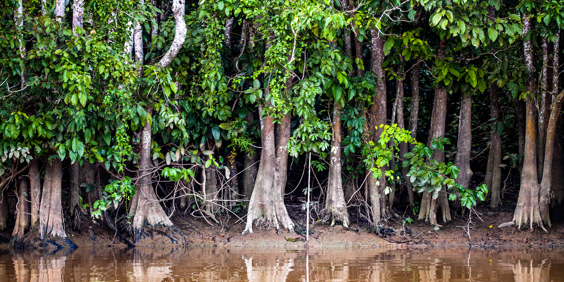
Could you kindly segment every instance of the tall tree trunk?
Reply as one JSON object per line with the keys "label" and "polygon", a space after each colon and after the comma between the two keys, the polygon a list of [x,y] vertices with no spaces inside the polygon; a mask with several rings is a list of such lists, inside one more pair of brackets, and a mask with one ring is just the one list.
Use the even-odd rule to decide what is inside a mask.
{"label": "tall tree trunk", "polygon": [[[173,225],[160,205],[152,185],[151,145],[152,141],[151,124],[149,119],[142,128],[140,144],[139,167],[138,174],[139,180],[136,188],[136,192],[132,200],[130,215],[133,219],[132,223],[134,239],[135,244],[140,240],[141,231],[145,224],[152,226],[160,226],[169,227]],[[151,106],[148,106],[147,113],[151,115]]]}
{"label": "tall tree trunk", "polygon": [[45,174],[43,189],[40,208],[40,226],[39,226],[41,237],[44,238],[48,235],[55,237],[67,238],[63,225],[62,202],[61,197],[62,175],[63,174],[61,160],[56,157],[51,163],[47,163]]}
{"label": "tall tree trunk", "polygon": [[491,126],[491,132],[490,137],[491,143],[485,179],[485,183],[490,191],[491,193],[491,199],[490,206],[493,208],[497,208],[500,202],[501,188],[501,137],[498,133],[496,124],[500,122],[499,117],[499,112],[497,87],[493,82],[490,86],[490,96]]}
{"label": "tall tree trunk", "polygon": [[76,28],[83,28],[84,0],[73,0],[73,14],[72,29],[75,34],[76,34]]}
{"label": "tall tree trunk", "polygon": [[518,124],[518,143],[519,161],[523,160],[524,153],[525,149],[525,128],[526,122],[525,111],[526,113],[525,107],[525,103],[522,101],[518,100],[516,101],[515,102],[515,107],[517,116]]}
{"label": "tall tree trunk", "polygon": [[1,189],[0,192],[0,230],[5,230],[7,226],[7,221],[9,214],[9,208],[8,199],[4,192],[5,189]]}
{"label": "tall tree trunk", "polygon": [[205,210],[208,215],[214,217],[213,215],[217,209],[217,200],[219,196],[218,193],[218,184],[216,170],[215,166],[213,164],[206,168],[202,171],[204,187],[202,188],[205,190],[204,199]]}
{"label": "tall tree trunk", "polygon": [[551,225],[549,214],[549,205],[552,183],[553,160],[553,156],[555,140],[556,127],[560,113],[561,104],[564,97],[564,91],[563,91],[555,97],[552,103],[550,117],[548,124],[546,139],[545,158],[543,165],[543,175],[540,187],[540,201],[539,205],[541,217],[544,223],[550,227]]}
{"label": "tall tree trunk", "polygon": [[[401,70],[399,77],[396,81],[396,90],[397,110],[396,108],[397,116],[397,121],[398,127],[402,129],[406,129],[405,123],[404,112],[404,106],[403,102],[404,96],[404,86],[405,72],[403,71],[403,65],[405,62],[403,56],[400,56],[400,62],[402,66],[400,66]],[[407,189],[408,194],[409,198],[409,203],[412,204],[414,199],[413,198],[413,190],[411,186],[411,183],[407,174],[409,171],[409,167],[404,167],[400,161],[400,165],[404,182]],[[408,144],[404,142],[399,144],[400,153],[399,153],[401,160],[403,157],[408,151]]]}
{"label": "tall tree trunk", "polygon": [[14,19],[16,28],[18,32],[18,38],[20,57],[20,63],[21,81],[20,79],[21,84],[20,88],[21,90],[25,89],[25,70],[24,61],[26,50],[24,42],[22,29],[23,27],[23,0],[18,0],[18,8],[14,12]]}
{"label": "tall tree trunk", "polygon": [[38,162],[36,161],[31,164],[29,170],[30,192],[31,199],[30,203],[31,207],[31,227],[33,227],[39,222],[40,202],[41,194],[41,190],[40,173],[38,167]]}
{"label": "tall tree trunk", "polygon": [[175,23],[175,33],[173,41],[169,49],[161,59],[158,65],[161,67],[168,67],[172,61],[176,56],[182,47],[185,41],[187,32],[186,23],[184,18],[185,12],[185,0],[173,0],[172,10],[174,15]]}
{"label": "tall tree trunk", "polygon": [[[428,144],[429,148],[432,140],[435,139],[444,137],[446,130],[447,98],[447,92],[445,86],[437,86],[435,89],[435,93]],[[434,225],[437,225],[437,220],[436,215],[437,207],[441,207],[444,222],[447,222],[451,220],[450,210],[447,197],[443,187],[437,198],[432,197],[432,193],[424,192],[421,203],[419,218],[420,220],[424,219]],[[444,152],[437,149],[432,153],[432,159],[436,160],[439,162],[444,162]],[[444,47],[440,47],[437,54],[438,59],[444,60],[445,56],[445,52]]]}
{"label": "tall tree trunk", "polygon": [[470,180],[473,174],[470,167],[470,163],[472,139],[471,114],[472,116],[472,98],[471,91],[463,94],[460,106],[459,127],[457,145],[457,152],[455,161],[455,165],[460,169],[457,180],[457,184],[461,185],[465,188],[469,188]]}
{"label": "tall tree trunk", "polygon": [[[410,79],[411,79],[412,98],[411,101],[412,102],[411,106],[409,124],[409,129],[411,133],[411,136],[415,141],[417,137],[418,120],[419,108],[420,93],[419,84],[419,79],[421,64],[419,61],[413,67]],[[408,180],[405,181],[408,187],[408,191],[409,201],[411,205],[415,201],[413,189],[411,182]]]}
{"label": "tall tree trunk", "polygon": [[70,180],[69,182],[70,190],[69,211],[72,217],[75,215],[75,210],[79,212],[81,208],[80,205],[80,187],[81,183],[80,179],[81,174],[79,162],[75,161],[71,166],[70,171]]}
{"label": "tall tree trunk", "polygon": [[[376,29],[371,29],[372,43],[371,41],[372,49],[372,72],[376,75],[377,79],[376,89],[377,94],[372,101],[373,103],[370,107],[368,123],[369,128],[373,133],[370,139],[375,142],[379,140],[383,129],[379,126],[387,124],[387,113],[386,104],[387,100],[386,85],[386,79],[384,70],[382,66],[384,62],[384,54],[383,50],[384,40]],[[368,184],[372,209],[374,224],[378,224],[382,219],[386,217],[388,212],[386,200],[384,196],[384,190],[386,186],[386,180],[383,174],[380,179],[370,177]]]}
{"label": "tall tree trunk", "polygon": [[334,103],[333,126],[332,142],[330,156],[330,163],[328,181],[328,186],[325,207],[326,211],[331,218],[331,227],[337,222],[335,221],[342,222],[343,226],[348,227],[349,221],[347,209],[344,194],[342,181],[341,148],[341,105],[339,101]]}
{"label": "tall tree trunk", "polygon": [[24,236],[25,232],[29,227],[29,202],[28,198],[29,192],[29,180],[26,178],[19,178],[19,186],[17,208],[16,223],[12,233],[11,243]]}
{"label": "tall tree trunk", "polygon": [[[244,188],[243,194],[247,200],[251,198],[252,192],[255,185],[255,180],[257,176],[258,168],[257,162],[259,159],[258,152],[254,148],[250,148],[252,149],[245,155],[244,162],[244,167],[245,171],[243,173],[243,190]],[[253,114],[249,113],[246,118],[250,125],[253,121]]]}
{"label": "tall tree trunk", "polygon": [[55,12],[56,20],[59,22],[63,21],[62,20],[65,16],[65,0],[56,0],[55,3]]}
{"label": "tall tree trunk", "polygon": [[550,100],[551,98],[549,94],[548,83],[548,38],[546,37],[542,41],[543,63],[541,73],[541,87],[540,104],[538,114],[538,126],[537,149],[538,164],[537,166],[539,182],[541,178],[542,180],[543,166],[545,155],[544,156],[545,151],[546,133],[548,124],[548,120],[547,118],[550,114]]}
{"label": "tall tree trunk", "polygon": [[[262,223],[273,226],[279,231],[281,226],[293,232],[294,225],[287,212],[282,198],[281,183],[285,182],[286,176],[280,176],[281,165],[284,163],[276,159],[283,156],[277,156],[275,140],[275,129],[274,118],[269,115],[263,116],[264,105],[259,105],[259,112],[261,128],[262,150],[255,186],[253,190],[249,204],[246,227],[242,234],[252,233],[253,222],[257,220]],[[284,171],[287,169],[287,162]],[[266,92],[270,91],[267,87]]]}
{"label": "tall tree trunk", "polygon": [[355,0],[349,0],[350,2],[350,7],[353,12],[351,12],[352,23],[353,27],[354,38],[355,50],[355,55],[356,75],[359,76],[364,76],[364,71],[363,60],[364,60],[362,44],[359,39],[358,36],[358,32],[359,32],[356,27],[355,20],[355,14],[354,10],[356,7]]}
{"label": "tall tree trunk", "polygon": [[[529,94],[526,101],[526,131],[525,140],[524,159],[521,178],[521,183],[518,201],[515,211],[513,221],[520,228],[522,224],[530,223],[531,230],[534,222],[542,226],[542,222],[539,207],[539,190],[537,164],[537,130],[534,99],[535,89],[535,85],[532,46],[531,38],[524,41],[524,49],[525,65],[528,71],[527,86],[527,90]],[[531,31],[531,15],[523,15],[523,34],[525,35]]]}

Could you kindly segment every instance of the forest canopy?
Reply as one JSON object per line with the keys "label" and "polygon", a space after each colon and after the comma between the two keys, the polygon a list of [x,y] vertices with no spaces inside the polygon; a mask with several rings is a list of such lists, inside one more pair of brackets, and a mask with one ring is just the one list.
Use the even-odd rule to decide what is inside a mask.
{"label": "forest canopy", "polygon": [[[0,27],[0,229],[6,229],[15,214],[13,241],[23,238],[28,230],[35,230],[40,238],[67,238],[66,228],[80,229],[85,218],[93,217],[138,242],[145,226],[173,229],[173,215],[192,215],[218,225],[226,215],[246,223],[244,234],[253,232],[255,224],[294,231],[297,224],[288,212],[287,203],[299,201],[309,192],[316,200],[304,203],[316,211],[315,217],[328,224],[361,224],[377,230],[392,218],[407,214],[436,226],[452,221],[452,213],[467,213],[479,204],[496,209],[513,198],[505,193],[512,184],[517,191],[513,225],[545,229],[551,226],[551,212],[561,213],[564,190],[563,132],[561,110],[563,97],[561,30],[564,26],[564,5],[561,1],[389,0],[288,0],[284,1],[226,0],[160,0],[142,1],[84,0],[2,0]],[[304,179],[310,172],[316,175],[310,186]]]}

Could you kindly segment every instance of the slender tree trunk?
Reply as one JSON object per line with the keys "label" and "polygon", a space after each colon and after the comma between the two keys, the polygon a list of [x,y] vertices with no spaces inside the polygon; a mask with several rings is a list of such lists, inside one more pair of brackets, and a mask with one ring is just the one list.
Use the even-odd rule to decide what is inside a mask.
{"label": "slender tree trunk", "polygon": [[206,175],[202,177],[204,185],[203,189],[205,189],[204,200],[205,210],[208,215],[213,217],[214,211],[217,210],[218,188],[218,184],[215,166],[213,164],[206,168],[201,173]]}
{"label": "slender tree trunk", "polygon": [[29,227],[29,202],[28,198],[29,192],[29,180],[26,178],[19,178],[19,188],[18,195],[16,223],[12,233],[11,243],[24,236],[25,232]]}
{"label": "slender tree trunk", "polygon": [[[445,86],[437,86],[435,89],[435,93],[428,144],[429,148],[433,139],[442,138],[444,137],[446,130],[447,98],[447,92]],[[437,220],[436,215],[437,207],[441,207],[443,215],[443,221],[447,222],[451,220],[450,210],[444,186],[437,198],[432,197],[432,193],[424,192],[421,204],[419,216],[420,220],[424,219],[434,225],[437,225]],[[444,152],[437,149],[433,151],[432,159],[436,160],[439,162],[444,162]],[[444,60],[445,56],[445,51],[443,46],[438,51],[437,56],[439,60]]]}
{"label": "slender tree trunk", "polygon": [[73,0],[73,15],[72,28],[74,33],[76,34],[76,28],[83,28],[84,0]]}
{"label": "slender tree trunk", "polygon": [[[151,24],[151,40],[154,44],[154,40],[157,38],[159,29],[159,18],[158,13],[155,12],[154,16],[153,17],[153,21]],[[157,1],[155,0],[151,0],[151,4],[155,7],[157,7]]]}
{"label": "slender tree trunk", "polygon": [[497,208],[500,202],[501,188],[501,137],[498,133],[496,126],[499,121],[499,112],[497,86],[492,83],[490,87],[490,95],[491,125],[491,136],[490,138],[491,142],[486,175],[485,182],[491,194],[491,201],[490,206],[493,208]]}
{"label": "slender tree trunk", "polygon": [[70,196],[69,211],[72,217],[74,216],[76,211],[80,212],[81,207],[80,206],[80,187],[81,183],[80,179],[81,173],[79,162],[75,161],[71,166],[70,173],[70,179],[69,183],[70,187]]}
{"label": "slender tree trunk", "polygon": [[342,222],[343,226],[348,227],[349,221],[347,209],[344,194],[342,181],[341,150],[341,106],[340,102],[334,102],[333,131],[330,158],[330,163],[326,201],[325,209],[331,218],[331,227],[337,222],[335,221]]}
{"label": "slender tree trunk", "polygon": [[56,20],[59,22],[63,21],[62,20],[65,16],[65,0],[56,0],[55,3],[55,12]]}
{"label": "slender tree trunk", "polygon": [[549,38],[545,37],[542,42],[543,62],[541,73],[541,87],[540,104],[538,114],[538,126],[537,149],[538,163],[537,167],[539,180],[542,179],[543,167],[544,160],[545,156],[545,141],[548,122],[547,118],[550,114],[550,98],[548,86],[548,39]]}
{"label": "slender tree trunk", "polygon": [[[377,84],[376,88],[377,94],[373,99],[370,109],[368,122],[369,128],[373,133],[370,140],[378,141],[384,129],[379,126],[387,124],[386,96],[387,98],[386,87],[386,79],[384,70],[382,66],[384,62],[384,54],[383,50],[384,40],[376,29],[371,29],[372,41],[372,72],[377,76]],[[383,175],[379,180],[369,176],[368,187],[372,209],[374,224],[379,224],[379,222],[387,216],[387,207],[386,198],[383,193],[386,186],[386,180]]]}
{"label": "slender tree trunk", "polygon": [[[151,161],[151,145],[152,141],[151,130],[151,125],[148,120],[142,129],[140,142],[139,169],[138,174],[139,180],[136,188],[136,192],[132,200],[130,215],[133,219],[132,224],[135,244],[140,240],[141,231],[145,224],[152,226],[160,226],[169,227],[173,225],[160,205],[152,185],[152,179],[151,172],[152,168]],[[151,114],[151,107],[149,106],[146,113]]]}
{"label": "slender tree trunk", "polygon": [[187,32],[186,23],[184,18],[185,12],[185,0],[173,0],[172,10],[174,15],[175,23],[175,33],[173,41],[169,49],[161,59],[158,65],[161,67],[168,67],[172,61],[176,56],[182,47],[185,41]]}
{"label": "slender tree trunk", "polygon": [[[412,98],[411,101],[412,102],[410,114],[409,125],[409,129],[411,133],[411,136],[415,141],[417,136],[418,121],[420,93],[419,84],[419,78],[421,65],[420,61],[413,67],[410,79],[411,79]],[[404,181],[408,187],[408,191],[409,201],[411,205],[415,200],[412,184],[409,180]]]}
{"label": "slender tree trunk", "polygon": [[228,54],[232,53],[231,52],[232,46],[232,39],[231,35],[233,28],[234,21],[234,17],[233,17],[226,19],[224,34],[224,44],[227,50]]}
{"label": "slender tree trunk", "polygon": [[[537,164],[537,130],[534,101],[532,97],[536,93],[535,86],[532,45],[531,39],[524,40],[524,49],[525,65],[528,71],[527,86],[527,91],[531,94],[527,97],[526,104],[526,129],[525,142],[524,159],[521,177],[521,186],[517,205],[515,211],[513,221],[520,228],[522,224],[530,223],[531,230],[534,222],[542,227],[542,223],[539,206],[539,190]],[[531,15],[523,15],[523,34],[525,35],[531,31]]]}
{"label": "slender tree trunk", "polygon": [[[405,74],[403,71],[403,66],[401,66],[402,70],[398,80],[396,80],[396,84],[397,114],[397,121],[398,127],[402,129],[406,129],[404,115],[404,106],[403,102],[404,96],[404,84]],[[412,204],[414,200],[413,197],[413,190],[409,178],[406,174],[410,171],[408,167],[403,167],[401,160],[399,166],[401,168],[402,174],[409,198],[409,203]],[[400,153],[399,154],[401,159],[403,160],[403,156],[408,152],[408,144],[404,142],[399,144]],[[400,58],[400,63],[403,65],[405,62],[402,55]]]}
{"label": "slender tree trunk", "polygon": [[[255,185],[255,180],[257,176],[258,168],[257,162],[259,159],[259,153],[253,148],[245,155],[244,162],[244,167],[245,171],[243,173],[243,186],[245,198],[247,200],[251,198],[252,192]],[[247,120],[250,124],[253,120],[253,114],[249,113],[247,116]]]}
{"label": "slender tree trunk", "polygon": [[34,227],[39,221],[41,190],[40,173],[38,167],[37,160],[30,165],[29,171],[30,191],[31,199],[30,203],[31,207],[31,227]]}
{"label": "slender tree trunk", "polygon": [[550,116],[548,123],[547,133],[546,137],[545,158],[543,165],[543,175],[540,187],[540,201],[539,205],[541,217],[544,223],[550,227],[551,225],[549,214],[549,203],[551,196],[553,161],[553,155],[555,143],[555,139],[556,127],[560,113],[561,104],[564,97],[564,91],[563,91],[555,97],[553,101]]}
{"label": "slender tree trunk", "polygon": [[62,175],[62,168],[61,159],[55,158],[52,162],[47,164],[46,169],[40,208],[40,233],[42,238],[46,238],[46,235],[56,237],[67,238],[63,225],[62,202],[61,197]]}
{"label": "slender tree trunk", "polygon": [[[357,76],[364,76],[364,68],[363,63],[364,57],[362,45],[358,37],[358,32],[359,32],[356,27],[355,20],[355,13],[354,10],[351,14],[353,29],[354,36],[355,52],[355,58],[356,72]],[[355,0],[350,0],[350,7],[353,11],[356,7]]]}
{"label": "slender tree trunk", "polygon": [[21,78],[20,82],[21,84],[20,88],[21,90],[25,89],[25,69],[24,62],[26,50],[24,42],[22,29],[23,27],[23,0],[18,0],[18,8],[14,12],[14,19],[16,28],[19,34],[18,38],[20,57],[20,66]]}
{"label": "slender tree trunk", "polygon": [[472,100],[471,91],[463,94],[460,107],[459,128],[458,134],[457,151],[455,162],[455,164],[460,170],[457,180],[457,184],[461,185],[465,188],[469,188],[469,184],[473,173],[470,167],[470,163],[472,139],[471,125],[472,105]]}
{"label": "slender tree trunk", "polygon": [[522,101],[515,101],[515,105],[518,123],[518,144],[519,160],[523,160],[524,153],[525,149],[525,126],[526,122],[525,111],[526,113],[525,107],[525,103]]}
{"label": "slender tree trunk", "polygon": [[0,230],[5,230],[7,226],[7,221],[9,214],[9,208],[8,199],[3,191],[5,190],[3,189],[1,190],[0,191]]}

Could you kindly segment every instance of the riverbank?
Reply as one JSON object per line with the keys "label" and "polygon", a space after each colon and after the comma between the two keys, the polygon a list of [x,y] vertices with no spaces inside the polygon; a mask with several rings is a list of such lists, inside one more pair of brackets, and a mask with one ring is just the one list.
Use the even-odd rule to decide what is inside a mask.
{"label": "riverbank", "polygon": [[[393,217],[377,232],[364,225],[352,223],[349,229],[339,225],[332,227],[317,221],[311,224],[309,245],[311,249],[360,249],[447,248],[460,247],[509,249],[516,248],[541,248],[564,249],[564,226],[558,223],[547,229],[546,233],[537,226],[531,231],[527,225],[518,230],[515,226],[498,228],[503,223],[511,221],[513,215],[510,210],[493,212],[484,207],[472,214],[472,220],[468,222],[468,215],[454,217],[453,221],[437,228],[423,221],[416,220],[412,223]],[[172,219],[177,229],[171,233],[161,229],[147,229],[137,246],[185,245],[196,247],[229,248],[262,250],[277,249],[300,250],[306,249],[305,223],[295,218],[296,232],[281,231],[279,235],[276,230],[255,226],[252,234],[242,235],[244,224],[232,217],[224,222],[210,224],[205,220],[175,216]],[[127,247],[124,241],[112,230],[93,221],[88,220],[80,231],[68,231],[68,238],[80,247],[113,247],[118,248]],[[10,234],[0,233],[3,249],[10,248],[9,239]]]}

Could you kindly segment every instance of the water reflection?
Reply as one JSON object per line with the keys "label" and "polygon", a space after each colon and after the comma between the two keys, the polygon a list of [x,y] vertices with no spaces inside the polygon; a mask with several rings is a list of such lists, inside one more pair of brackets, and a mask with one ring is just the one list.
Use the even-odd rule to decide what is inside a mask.
{"label": "water reflection", "polygon": [[564,252],[523,250],[488,251],[484,250],[432,250],[310,251],[309,257],[302,251],[262,251],[165,248],[119,250],[107,248],[94,250],[80,249],[71,254],[57,253],[19,253],[0,250],[0,281],[16,281],[20,282],[37,281],[423,281],[517,281],[521,282],[552,281],[564,281]]}

